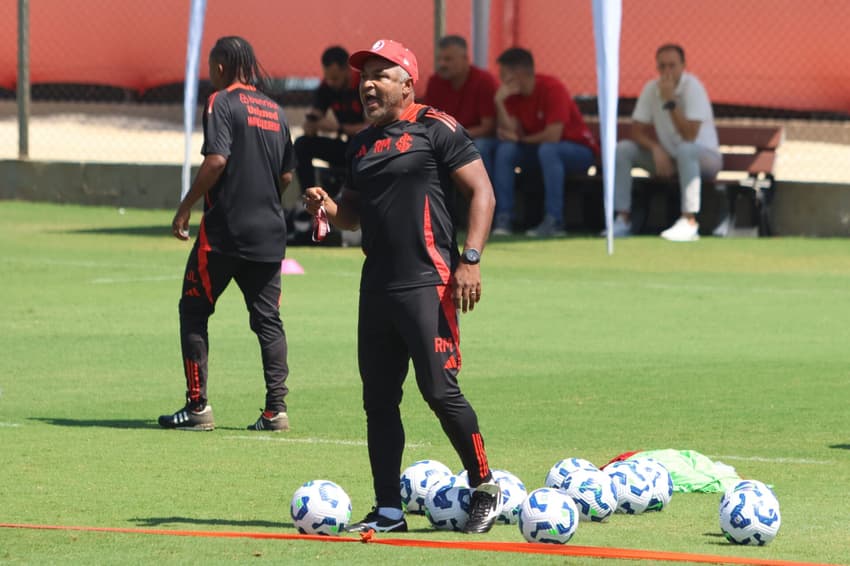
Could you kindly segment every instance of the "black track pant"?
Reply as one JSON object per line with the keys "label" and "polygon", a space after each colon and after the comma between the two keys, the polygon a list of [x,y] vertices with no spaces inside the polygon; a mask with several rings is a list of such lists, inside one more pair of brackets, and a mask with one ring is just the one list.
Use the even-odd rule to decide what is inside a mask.
{"label": "black track pant", "polygon": [[302,136],[295,141],[294,148],[296,159],[296,171],[302,192],[307,188],[317,184],[315,169],[312,163],[314,157],[328,162],[333,167],[339,167],[345,165],[345,153],[348,143],[339,139],[320,136]]}
{"label": "black track pant", "polygon": [[182,296],[179,305],[181,342],[188,401],[193,405],[205,404],[207,400],[208,356],[208,320],[214,311],[216,301],[232,279],[236,281],[243,294],[249,314],[250,327],[259,338],[266,388],[265,410],[286,411],[286,404],[284,399],[288,391],[285,382],[289,372],[287,362],[287,343],[279,312],[281,289],[280,262],[254,262],[208,251],[197,241],[188,259],[184,276]]}
{"label": "black track pant", "polygon": [[399,408],[402,398],[402,387],[412,357],[417,383],[422,396],[436,415],[468,473],[470,485],[474,487],[491,476],[475,412],[459,389],[457,376],[461,363],[457,312],[446,286],[438,286],[383,293],[360,293],[358,336],[358,354],[367,422],[367,439],[377,505],[401,508],[399,481],[405,439]]}

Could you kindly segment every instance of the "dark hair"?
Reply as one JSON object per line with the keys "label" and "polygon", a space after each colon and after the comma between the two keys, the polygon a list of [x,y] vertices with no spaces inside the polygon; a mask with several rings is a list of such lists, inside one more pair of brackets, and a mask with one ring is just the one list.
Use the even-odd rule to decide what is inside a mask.
{"label": "dark hair", "polygon": [[260,90],[266,90],[270,83],[268,75],[259,63],[249,42],[240,36],[227,36],[219,38],[210,53],[210,58],[223,65],[224,69],[224,78],[229,83],[239,80],[256,87]]}
{"label": "dark hair", "polygon": [[328,67],[333,64],[336,64],[342,67],[347,67],[348,64],[349,54],[342,46],[331,46],[324,51],[321,57],[321,63],[323,67]]}
{"label": "dark hair", "polygon": [[506,50],[497,58],[497,63],[506,67],[513,68],[524,68],[534,71],[534,61],[531,52],[525,49],[518,47],[514,47]]}
{"label": "dark hair", "polygon": [[656,59],[663,51],[674,51],[678,53],[681,59],[682,63],[685,63],[685,56],[684,49],[680,45],[672,43],[668,43],[660,46],[656,51]]}
{"label": "dark hair", "polygon": [[438,48],[443,49],[452,46],[456,46],[462,48],[465,52],[468,48],[468,45],[466,39],[458,35],[448,35],[441,38],[438,42]]}

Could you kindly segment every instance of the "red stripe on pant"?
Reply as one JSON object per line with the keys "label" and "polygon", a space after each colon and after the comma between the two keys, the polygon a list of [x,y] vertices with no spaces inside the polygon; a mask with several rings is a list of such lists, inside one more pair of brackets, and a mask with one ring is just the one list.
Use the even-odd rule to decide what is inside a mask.
{"label": "red stripe on pant", "polygon": [[472,438],[475,451],[479,466],[479,474],[482,479],[486,478],[490,473],[490,471],[483,443],[483,440],[480,433],[473,433]]}
{"label": "red stripe on pant", "polygon": [[195,401],[200,398],[199,364],[187,358],[184,362],[185,368],[185,372],[187,383],[188,396],[190,400]]}

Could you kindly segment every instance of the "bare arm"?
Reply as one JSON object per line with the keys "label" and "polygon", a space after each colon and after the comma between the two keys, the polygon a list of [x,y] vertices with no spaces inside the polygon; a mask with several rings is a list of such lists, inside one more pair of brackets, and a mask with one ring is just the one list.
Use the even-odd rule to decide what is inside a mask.
{"label": "bare arm", "polygon": [[519,141],[530,144],[538,144],[548,142],[552,143],[560,141],[564,126],[563,122],[554,122],[547,125],[544,129],[539,132],[521,137]]}
{"label": "bare arm", "polygon": [[631,125],[631,137],[637,144],[643,148],[651,150],[660,144],[649,134],[651,125],[637,121],[633,121]]}
{"label": "bare arm", "polygon": [[632,124],[632,139],[642,147],[649,150],[652,154],[655,167],[655,174],[660,177],[671,177],[675,171],[672,158],[662,146],[650,134],[650,125],[642,122],[634,121]]}
{"label": "bare arm", "polygon": [[[477,159],[459,168],[451,174],[456,185],[469,202],[468,230],[463,249],[475,249],[482,253],[487,240],[495,206],[495,196],[487,173],[481,160]],[[473,265],[461,262],[452,276],[452,295],[456,305],[463,312],[474,309],[475,304],[481,299],[482,287],[479,263]]]}
{"label": "bare arm", "polygon": [[359,203],[360,199],[359,193],[343,187],[338,200],[334,201],[322,187],[311,187],[305,190],[303,198],[306,210],[312,215],[316,216],[320,208],[324,206],[329,221],[339,229],[348,230],[358,230],[360,223]]}
{"label": "bare arm", "polygon": [[686,118],[681,108],[677,107],[670,112],[673,123],[676,129],[684,141],[691,142],[695,140],[700,129],[701,121],[693,121]]}
{"label": "bare arm", "polygon": [[285,191],[291,183],[294,174],[290,171],[281,174],[280,176],[281,188],[281,192]]}
{"label": "bare arm", "polygon": [[192,206],[212,188],[221,176],[227,164],[227,158],[217,154],[208,154],[204,159],[189,191],[179,205],[172,222],[172,233],[177,239],[189,240],[188,230]]}

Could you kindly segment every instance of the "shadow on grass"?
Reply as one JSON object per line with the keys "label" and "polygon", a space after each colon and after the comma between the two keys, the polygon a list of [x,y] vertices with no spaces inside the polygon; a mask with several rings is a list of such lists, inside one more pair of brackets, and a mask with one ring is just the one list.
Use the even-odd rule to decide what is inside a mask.
{"label": "shadow on grass", "polygon": [[839,449],[850,450],[850,443],[846,443],[842,444],[838,444],[830,445],[829,448],[835,449]]}
{"label": "shadow on grass", "polygon": [[277,522],[257,520],[242,521],[238,520],[216,519],[208,519],[189,517],[170,516],[172,517],[131,518],[130,521],[142,527],[158,527],[164,525],[181,524],[218,526],[241,527],[251,527],[285,529],[295,529],[294,523],[288,522]]}
{"label": "shadow on grass", "polygon": [[56,426],[75,427],[95,427],[106,428],[129,429],[159,429],[158,424],[149,420],[139,419],[107,419],[103,420],[91,419],[46,418],[44,417],[30,417],[29,420],[38,421]]}
{"label": "shadow on grass", "polygon": [[155,225],[151,226],[106,227],[71,230],[64,231],[61,233],[84,234],[117,235],[130,236],[157,237],[172,238],[171,227],[167,225]]}

